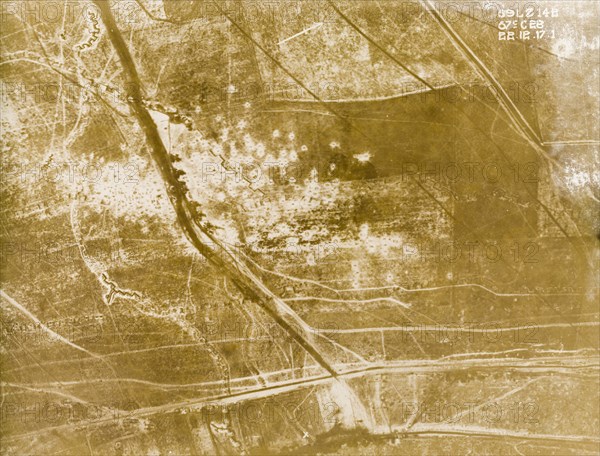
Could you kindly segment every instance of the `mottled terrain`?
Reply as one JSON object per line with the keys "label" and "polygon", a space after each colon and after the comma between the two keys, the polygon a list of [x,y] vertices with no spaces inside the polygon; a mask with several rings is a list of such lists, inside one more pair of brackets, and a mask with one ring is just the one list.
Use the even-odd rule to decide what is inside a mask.
{"label": "mottled terrain", "polygon": [[[600,4],[594,1],[468,2],[345,0],[206,1],[202,0],[1,0],[1,249],[0,454],[5,455],[249,455],[253,454],[508,455],[592,455],[600,453],[599,260],[599,190]],[[499,39],[514,30],[517,40]]]}

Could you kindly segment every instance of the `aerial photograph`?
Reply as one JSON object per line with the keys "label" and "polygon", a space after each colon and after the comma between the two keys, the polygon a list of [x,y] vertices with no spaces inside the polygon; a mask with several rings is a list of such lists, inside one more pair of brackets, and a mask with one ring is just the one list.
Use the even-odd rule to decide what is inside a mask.
{"label": "aerial photograph", "polygon": [[326,456],[600,456],[600,0],[0,0],[0,456]]}

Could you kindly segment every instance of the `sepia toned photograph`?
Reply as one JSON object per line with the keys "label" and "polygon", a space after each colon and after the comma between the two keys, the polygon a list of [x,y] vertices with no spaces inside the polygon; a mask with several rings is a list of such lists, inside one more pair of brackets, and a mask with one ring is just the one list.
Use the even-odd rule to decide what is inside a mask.
{"label": "sepia toned photograph", "polygon": [[0,0],[0,456],[339,456],[592,456],[600,453],[600,0]]}

